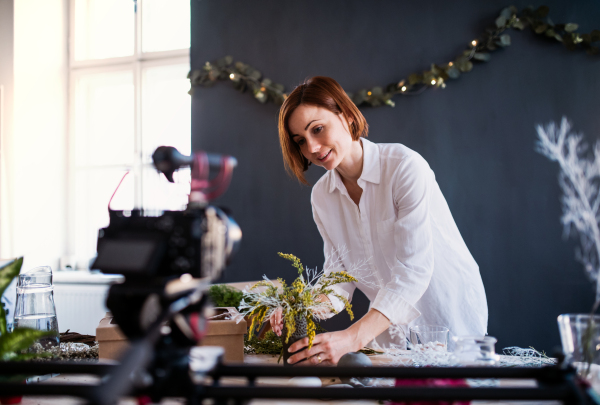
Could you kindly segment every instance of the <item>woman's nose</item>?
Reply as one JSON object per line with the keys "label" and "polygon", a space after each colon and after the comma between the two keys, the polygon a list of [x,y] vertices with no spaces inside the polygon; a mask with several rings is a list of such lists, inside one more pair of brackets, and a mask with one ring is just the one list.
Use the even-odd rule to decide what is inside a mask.
{"label": "woman's nose", "polygon": [[315,153],[319,151],[320,147],[319,143],[314,140],[306,138],[307,148],[310,153]]}

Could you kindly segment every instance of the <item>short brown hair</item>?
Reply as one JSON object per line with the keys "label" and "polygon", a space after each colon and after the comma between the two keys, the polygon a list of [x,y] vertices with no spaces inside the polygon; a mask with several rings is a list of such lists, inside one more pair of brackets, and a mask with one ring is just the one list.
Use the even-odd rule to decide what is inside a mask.
{"label": "short brown hair", "polygon": [[297,107],[303,104],[313,105],[324,108],[336,114],[343,113],[349,127],[352,139],[356,141],[361,137],[368,137],[368,124],[360,111],[337,82],[332,78],[320,76],[316,76],[306,80],[292,91],[282,105],[279,114],[279,138],[286,170],[304,184],[309,185],[304,176],[304,172],[308,170],[309,162],[302,154],[297,143],[293,142],[288,123],[290,117]]}

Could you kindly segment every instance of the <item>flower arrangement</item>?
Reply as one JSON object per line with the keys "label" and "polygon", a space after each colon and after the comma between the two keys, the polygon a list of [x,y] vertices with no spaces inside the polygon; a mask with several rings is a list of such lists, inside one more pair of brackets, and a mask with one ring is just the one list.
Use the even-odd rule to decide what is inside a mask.
{"label": "flower arrangement", "polygon": [[[306,322],[309,341],[308,347],[311,348],[316,334],[315,320],[324,320],[330,312],[337,314],[337,312],[328,300],[322,301],[320,295],[333,295],[343,302],[346,310],[353,320],[353,315],[349,301],[335,292],[331,287],[336,284],[351,282],[357,282],[356,278],[344,271],[330,271],[304,268],[299,258],[291,254],[277,253],[281,257],[291,261],[293,266],[298,270],[298,276],[289,287],[281,277],[277,280],[282,284],[279,288],[264,275],[264,280],[253,285],[249,290],[245,291],[239,309],[252,320],[249,332],[249,339],[253,336],[257,327],[270,317],[277,309],[281,308],[286,331],[284,339],[286,344],[296,330],[296,321],[303,318]],[[257,292],[256,288],[261,287],[267,287],[263,292]]]}

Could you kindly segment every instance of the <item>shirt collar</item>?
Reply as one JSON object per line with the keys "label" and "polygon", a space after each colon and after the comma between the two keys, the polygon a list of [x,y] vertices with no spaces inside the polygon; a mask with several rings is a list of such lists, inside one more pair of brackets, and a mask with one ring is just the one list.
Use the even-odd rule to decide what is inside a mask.
{"label": "shirt collar", "polygon": [[[376,184],[380,183],[381,170],[380,169],[380,156],[379,147],[374,143],[365,138],[361,138],[363,153],[363,169],[359,180],[361,179]],[[329,193],[333,192],[337,188],[342,189],[342,182],[339,173],[334,169],[329,172]]]}

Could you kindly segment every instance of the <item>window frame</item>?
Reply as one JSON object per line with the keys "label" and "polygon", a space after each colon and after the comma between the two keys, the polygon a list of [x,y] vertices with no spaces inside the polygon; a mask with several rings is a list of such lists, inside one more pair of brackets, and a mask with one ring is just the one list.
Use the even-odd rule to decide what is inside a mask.
{"label": "window frame", "polygon": [[[77,225],[75,221],[75,208],[77,192],[76,187],[76,177],[78,169],[102,168],[123,168],[135,173],[138,179],[135,184],[134,201],[137,207],[142,203],[143,167],[148,165],[143,156],[142,111],[142,73],[145,68],[184,64],[190,65],[190,48],[165,51],[149,52],[142,52],[142,26],[143,0],[130,0],[134,9],[134,51],[132,55],[128,56],[101,59],[75,60],[75,0],[69,0],[69,26],[68,111],[67,162],[67,208],[67,247],[68,256],[73,258],[76,263],[70,263],[73,268],[82,269],[88,268],[81,263],[87,263],[90,258],[86,257],[76,257],[76,245]],[[132,165],[91,165],[87,167],[78,167],[76,161],[76,136],[75,93],[77,80],[84,76],[115,71],[131,71],[133,75],[134,97],[134,108],[132,112],[134,119],[134,156]]]}

